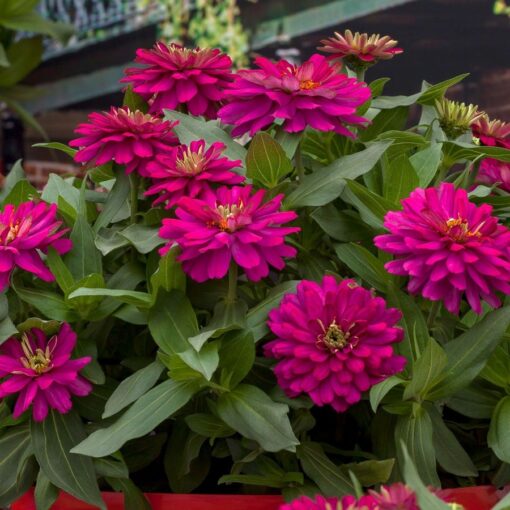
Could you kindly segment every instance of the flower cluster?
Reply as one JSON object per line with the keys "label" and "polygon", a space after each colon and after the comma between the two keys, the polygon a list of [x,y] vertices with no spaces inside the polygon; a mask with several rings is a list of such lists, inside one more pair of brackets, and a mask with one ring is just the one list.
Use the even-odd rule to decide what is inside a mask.
{"label": "flower cluster", "polygon": [[395,326],[402,316],[397,309],[387,308],[384,299],[377,297],[351,280],[344,280],[339,283],[331,276],[325,276],[321,285],[305,280],[298,284],[296,294],[285,294],[278,308],[269,313],[269,327],[277,338],[265,345],[265,355],[280,359],[274,370],[280,385],[291,398],[304,393],[309,395],[317,406],[331,405],[337,412],[342,412],[360,400],[362,392],[386,378],[402,370],[406,362],[405,358],[394,354],[393,344],[403,339],[403,330]]}
{"label": "flower cluster", "polygon": [[232,80],[231,68],[232,64],[231,58],[216,49],[188,49],[176,44],[168,45],[162,42],[157,42],[152,50],[141,49],[137,50],[136,62],[143,66],[126,69],[126,77],[121,81],[133,83],[133,90],[149,102],[151,113],[160,114],[165,109],[173,110],[180,106],[185,106],[192,115],[204,115],[209,118],[215,118],[219,104],[224,96],[224,90]]}
{"label": "flower cluster", "polygon": [[54,277],[41,258],[39,251],[46,253],[49,248],[54,248],[60,255],[68,252],[72,246],[72,242],[62,237],[67,233],[68,229],[61,229],[62,221],[57,220],[57,204],[49,205],[43,202],[36,203],[31,201],[21,203],[17,207],[8,203],[0,213],[0,291],[8,288],[10,275],[15,267],[30,272],[42,280],[49,282],[54,281]]}
{"label": "flower cluster", "polygon": [[308,126],[321,131],[332,131],[347,136],[354,135],[345,125],[360,125],[369,122],[364,118],[356,115],[356,109],[370,98],[370,89],[363,83],[340,72],[341,66],[329,63],[326,58],[320,55],[314,55],[300,66],[295,66],[284,60],[274,63],[267,59],[260,57],[255,60],[258,70],[241,70],[236,74],[234,82],[226,92],[227,104],[219,110],[218,115],[223,122],[234,125],[233,137],[248,133],[252,136],[277,121],[283,121],[282,126],[285,131],[295,133],[304,131]]}
{"label": "flower cluster", "polygon": [[63,414],[69,412],[72,406],[71,395],[86,396],[92,391],[92,385],[78,373],[91,361],[91,357],[84,357],[77,359],[71,359],[71,354],[75,347],[77,338],[76,334],[67,323],[63,323],[58,333],[49,337],[40,329],[34,328],[21,334],[21,340],[13,336],[0,346],[0,378],[5,378],[0,384],[0,398],[19,393],[14,409],[13,416],[18,419],[31,405],[35,421],[42,421],[46,418],[49,408],[54,409]]}
{"label": "flower cluster", "polygon": [[466,190],[456,189],[452,183],[442,183],[439,188],[417,189],[411,193],[410,197],[402,201],[403,211],[389,211],[385,218],[385,227],[391,232],[374,238],[377,247],[395,255],[395,260],[387,263],[386,268],[390,273],[410,277],[408,289],[413,294],[420,293],[429,300],[443,301],[447,310],[453,313],[459,313],[461,300],[464,295],[472,309],[478,313],[482,312],[481,299],[495,307],[501,306],[497,291],[510,295],[510,230],[499,223],[497,218],[491,215],[492,207],[486,203],[478,206],[469,201]]}
{"label": "flower cluster", "polygon": [[202,200],[185,197],[180,200],[175,213],[177,218],[164,219],[159,236],[170,241],[160,252],[165,254],[175,241],[181,248],[182,252],[178,259],[182,261],[184,271],[194,280],[201,282],[211,279],[223,278],[227,274],[232,260],[243,269],[250,280],[257,281],[267,276],[271,267],[281,271],[285,265],[284,258],[296,256],[296,249],[285,243],[285,236],[299,231],[299,227],[285,227],[281,225],[296,219],[297,215],[293,212],[278,212],[284,195],[279,195],[263,204],[265,193],[262,189],[253,194],[251,186],[240,187],[236,186],[231,188],[221,187],[214,193],[208,193]]}

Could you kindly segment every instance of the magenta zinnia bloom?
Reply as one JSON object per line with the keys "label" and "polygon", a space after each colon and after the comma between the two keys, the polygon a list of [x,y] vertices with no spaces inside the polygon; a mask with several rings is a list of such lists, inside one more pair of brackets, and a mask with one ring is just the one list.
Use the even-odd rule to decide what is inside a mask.
{"label": "magenta zinnia bloom", "polygon": [[331,405],[337,412],[342,412],[360,400],[363,392],[388,377],[402,370],[406,362],[405,358],[394,354],[393,344],[402,340],[404,330],[395,326],[401,317],[400,310],[387,308],[384,298],[373,296],[371,292],[359,286],[352,280],[343,280],[338,284],[333,276],[325,276],[321,284],[305,280],[298,285],[296,294],[285,294],[279,307],[270,311],[268,325],[277,338],[265,345],[265,356],[280,359],[274,370],[279,384],[290,398],[304,393],[308,394],[317,406]]}
{"label": "magenta zinnia bloom", "polygon": [[31,201],[22,203],[17,206],[8,203],[0,213],[0,292],[8,286],[11,273],[15,267],[19,268],[32,273],[37,277],[48,282],[54,281],[54,276],[43,262],[38,250],[46,253],[48,248],[52,246],[60,255],[68,252],[72,246],[72,242],[68,239],[63,239],[62,236],[67,233],[69,229],[60,229],[62,221],[57,220],[57,204],[49,205],[43,202],[36,203]]}
{"label": "magenta zinnia bloom", "polygon": [[224,89],[232,80],[232,60],[218,49],[188,49],[176,44],[167,45],[163,42],[157,42],[152,50],[138,49],[136,53],[137,57],[135,61],[144,66],[132,68],[126,70],[127,77],[121,81],[126,82],[133,82],[133,90],[149,102],[151,112],[159,114],[164,109],[174,110],[180,105],[185,105],[192,115],[204,115],[209,118],[215,118],[219,103],[223,99]]}
{"label": "magenta zinnia bloom", "polygon": [[318,495],[313,499],[306,496],[301,496],[288,503],[282,504],[279,508],[279,510],[343,510],[339,499],[334,497],[326,498],[321,495]]}
{"label": "magenta zinnia bloom", "polygon": [[390,234],[378,236],[373,240],[377,247],[395,255],[395,259],[384,266],[390,273],[410,277],[408,289],[413,294],[420,293],[429,300],[443,301],[448,311],[458,314],[463,294],[475,313],[482,313],[481,298],[494,307],[500,306],[500,300],[496,294],[497,290],[510,295],[510,230],[499,224],[496,217],[491,216],[492,207],[487,204],[478,206],[470,202],[466,190],[456,189],[452,183],[442,183],[439,188],[417,189],[411,193],[410,197],[402,201],[403,210],[387,212],[384,223]]}
{"label": "magenta zinnia bloom", "polygon": [[161,195],[152,203],[155,205],[166,202],[166,208],[171,208],[181,197],[202,198],[208,192],[212,191],[212,186],[216,184],[232,185],[242,183],[245,178],[231,170],[242,165],[240,160],[233,161],[221,156],[226,147],[222,142],[215,142],[207,150],[205,140],[192,141],[189,146],[183,145],[170,155],[159,155],[156,160],[147,166],[148,174],[153,179],[153,185],[147,190],[146,195]]}
{"label": "magenta zinnia bloom", "polygon": [[420,510],[415,492],[409,487],[401,483],[395,483],[389,486],[382,486],[379,493],[372,490],[369,491],[370,495],[376,502],[378,510]]}
{"label": "magenta zinnia bloom", "polygon": [[243,269],[249,280],[257,281],[268,275],[270,266],[280,271],[285,267],[284,257],[295,257],[296,249],[285,244],[285,236],[300,231],[299,227],[282,227],[281,225],[296,219],[296,213],[291,211],[279,212],[283,195],[279,195],[263,204],[264,189],[252,194],[252,186],[236,187],[221,187],[214,193],[210,193],[203,199],[182,198],[179,202],[176,211],[177,219],[164,219],[160,232],[160,237],[171,241],[159,251],[162,254],[166,253],[175,241],[183,251],[178,258],[182,263],[184,271],[194,280],[201,282],[211,279],[223,278],[227,273],[232,260]]}
{"label": "magenta zinnia bloom", "polygon": [[360,82],[340,72],[341,66],[337,64],[330,64],[325,57],[317,54],[300,66],[295,66],[284,60],[274,63],[262,57],[256,59],[255,63],[260,69],[239,71],[234,82],[226,93],[227,105],[221,108],[218,115],[224,123],[236,125],[231,134],[236,137],[249,131],[252,136],[278,119],[283,120],[282,128],[288,132],[302,132],[308,126],[321,131],[334,131],[345,136],[354,136],[345,125],[350,124],[359,125],[369,121],[356,115],[356,109],[370,98],[370,90],[364,82]]}
{"label": "magenta zinnia bloom", "polygon": [[109,112],[95,112],[89,115],[89,122],[80,124],[75,131],[82,136],[71,141],[69,146],[81,148],[75,155],[75,161],[82,163],[91,163],[99,166],[112,161],[121,165],[126,165],[126,173],[136,171],[141,175],[146,176],[146,165],[159,154],[170,154],[178,143],[178,139],[172,129],[178,122],[164,121],[157,117],[137,111],[132,112],[126,107],[118,108],[112,107]]}
{"label": "magenta zinnia bloom", "polygon": [[32,405],[33,416],[36,421],[42,421],[46,418],[49,406],[63,414],[69,412],[72,407],[71,395],[86,396],[92,391],[92,385],[78,373],[91,361],[90,356],[71,360],[71,354],[76,344],[76,334],[67,323],[63,323],[58,333],[48,338],[41,329],[34,328],[22,334],[21,340],[13,336],[0,346],[0,378],[5,378],[0,384],[0,398],[19,393],[14,409],[13,415],[16,419]]}
{"label": "magenta zinnia bloom", "polygon": [[361,67],[366,67],[374,64],[381,60],[388,60],[399,54],[403,53],[402,49],[395,46],[399,43],[387,35],[382,37],[378,34],[357,33],[353,34],[350,30],[346,30],[343,35],[335,31],[334,36],[320,41],[324,46],[318,48],[319,50],[330,54],[330,58],[335,59],[344,59],[349,66],[354,68]]}

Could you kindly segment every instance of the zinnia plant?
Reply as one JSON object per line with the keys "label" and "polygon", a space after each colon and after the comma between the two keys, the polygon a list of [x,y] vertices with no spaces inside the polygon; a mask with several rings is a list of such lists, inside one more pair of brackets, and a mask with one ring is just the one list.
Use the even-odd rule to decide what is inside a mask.
{"label": "zinnia plant", "polygon": [[[122,106],[91,114],[65,152],[83,167],[83,177],[63,178],[54,174],[40,191],[24,180],[21,162],[6,178],[0,209],[0,507],[8,505],[34,486],[37,508],[49,509],[61,490],[104,510],[100,490],[123,491],[126,508],[150,509],[143,492],[282,493],[283,510],[448,510],[440,488],[508,483],[510,394],[510,215],[508,126],[445,99],[464,75],[429,86],[409,97],[385,95],[392,85],[370,78],[371,65],[352,71],[354,59],[376,65],[400,52],[392,38],[349,33],[324,43],[331,58],[317,54],[300,64],[257,58],[252,69],[232,71],[230,58],[214,48],[190,49],[158,42],[152,50],[141,50],[123,82],[129,82]],[[448,132],[447,119],[462,128],[463,134]]]}

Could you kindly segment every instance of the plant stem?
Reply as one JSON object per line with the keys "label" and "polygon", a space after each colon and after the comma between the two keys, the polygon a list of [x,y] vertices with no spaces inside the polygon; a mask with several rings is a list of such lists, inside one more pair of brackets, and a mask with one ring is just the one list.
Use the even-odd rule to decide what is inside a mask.
{"label": "plant stem", "polygon": [[429,329],[430,330],[434,324],[439,311],[441,306],[441,301],[434,301],[431,306],[427,320],[427,325]]}
{"label": "plant stem", "polygon": [[136,217],[138,210],[138,199],[139,183],[139,179],[138,175],[134,172],[129,175],[130,183],[130,207],[131,209],[130,220],[131,224],[136,223]]}
{"label": "plant stem", "polygon": [[356,71],[356,77],[358,81],[365,81],[365,69],[360,69]]}
{"label": "plant stem", "polygon": [[237,287],[238,271],[238,267],[236,263],[232,262],[229,268],[228,279],[228,290],[226,300],[227,302],[232,303],[237,300]]}
{"label": "plant stem", "polygon": [[305,174],[305,170],[303,165],[302,158],[301,145],[302,141],[300,141],[296,149],[296,151],[294,157],[294,163],[296,167],[297,172],[299,181],[302,182],[303,179]]}

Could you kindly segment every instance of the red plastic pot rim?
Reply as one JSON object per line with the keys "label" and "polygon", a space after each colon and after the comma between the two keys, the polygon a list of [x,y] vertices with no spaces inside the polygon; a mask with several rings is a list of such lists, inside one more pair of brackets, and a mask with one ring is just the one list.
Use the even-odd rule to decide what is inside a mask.
{"label": "red plastic pot rim", "polygon": [[[221,495],[169,494],[151,493],[146,495],[154,510],[277,510],[284,501],[280,495],[269,496],[263,495]],[[474,487],[442,490],[438,494],[446,501],[460,504],[467,510],[490,510],[499,500],[498,491],[492,486]],[[96,508],[80,501],[62,492],[57,501],[53,506],[51,510],[96,510]],[[102,496],[109,510],[124,510],[123,495],[118,493],[103,492]],[[12,505],[12,510],[36,510],[32,491],[30,491]]]}

